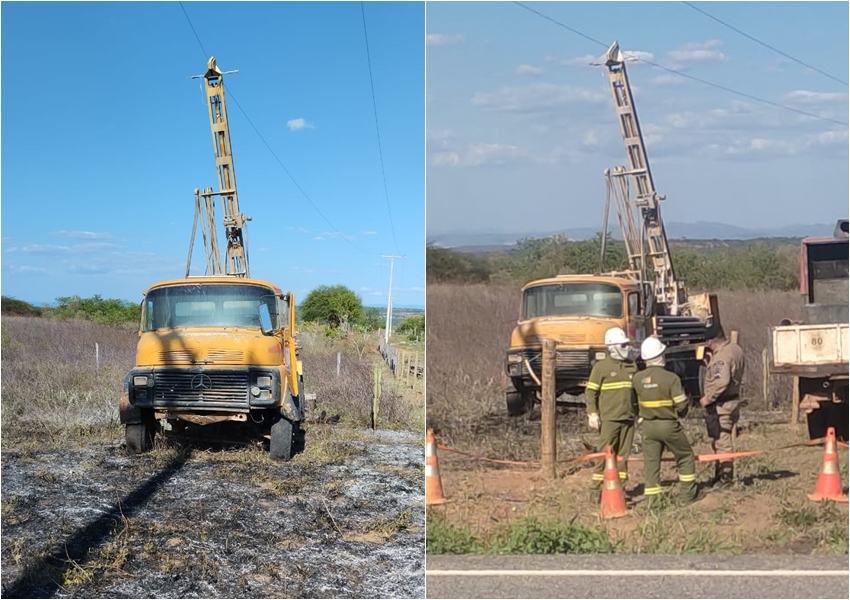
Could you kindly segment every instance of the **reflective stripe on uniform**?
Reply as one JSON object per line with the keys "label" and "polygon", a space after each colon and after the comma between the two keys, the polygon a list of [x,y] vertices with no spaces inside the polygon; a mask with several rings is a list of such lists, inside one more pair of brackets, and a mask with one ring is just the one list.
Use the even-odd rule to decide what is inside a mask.
{"label": "reflective stripe on uniform", "polygon": [[641,407],[650,408],[673,407],[673,400],[666,399],[668,400],[640,400],[639,403]]}
{"label": "reflective stripe on uniform", "polygon": [[586,384],[586,388],[590,390],[596,391],[600,389],[600,385],[597,383],[593,382],[589,382]]}
{"label": "reflective stripe on uniform", "polygon": [[621,480],[625,480],[628,478],[628,474],[625,472],[619,472],[619,477]]}
{"label": "reflective stripe on uniform", "polygon": [[647,496],[653,495],[657,495],[662,493],[662,489],[659,485],[659,487],[649,487],[645,488],[644,493]]}
{"label": "reflective stripe on uniform", "polygon": [[604,479],[604,474],[598,473],[594,473],[592,476],[592,481],[603,481]]}
{"label": "reflective stripe on uniform", "polygon": [[683,394],[681,395],[674,396],[673,401],[675,404],[679,404],[683,402],[687,401],[687,396]]}
{"label": "reflective stripe on uniform", "polygon": [[679,481],[684,482],[692,482],[696,480],[696,474],[679,474]]}
{"label": "reflective stripe on uniform", "polygon": [[[606,390],[623,389],[632,389],[632,381],[620,381],[618,382],[603,383],[600,389],[604,391]],[[590,385],[588,383],[588,388]]]}

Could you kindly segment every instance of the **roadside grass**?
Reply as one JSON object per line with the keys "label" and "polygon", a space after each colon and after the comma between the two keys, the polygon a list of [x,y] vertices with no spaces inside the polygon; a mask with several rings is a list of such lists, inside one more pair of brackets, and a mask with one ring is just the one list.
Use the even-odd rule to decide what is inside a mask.
{"label": "roadside grass", "polygon": [[[832,502],[813,503],[805,496],[814,489],[822,464],[822,448],[798,447],[739,459],[736,463],[737,484],[727,491],[705,489],[705,498],[689,506],[677,506],[677,474],[671,462],[662,464],[662,505],[657,509],[647,510],[642,492],[642,461],[629,462],[630,481],[627,485],[629,514],[621,519],[601,520],[598,506],[589,497],[591,463],[558,466],[556,481],[544,481],[539,470],[486,466],[448,452],[439,452],[443,489],[450,503],[429,509],[427,551],[432,554],[490,552],[510,527],[527,527],[530,520],[545,522],[556,518],[577,527],[607,532],[613,553],[734,555],[744,553],[771,554],[846,554],[848,546],[848,505]],[[750,428],[746,419],[736,446],[739,450],[776,448],[805,439],[803,431],[788,424],[769,424]],[[698,441],[702,423],[690,420],[685,427],[697,453],[710,452],[707,441]],[[542,543],[517,535],[518,543],[510,547],[511,552],[530,553]],[[697,463],[698,482],[704,483],[713,473],[713,463]],[[839,462],[846,490],[847,454],[841,450]],[[535,460],[539,455],[539,426],[534,438],[538,452],[522,458]]]}

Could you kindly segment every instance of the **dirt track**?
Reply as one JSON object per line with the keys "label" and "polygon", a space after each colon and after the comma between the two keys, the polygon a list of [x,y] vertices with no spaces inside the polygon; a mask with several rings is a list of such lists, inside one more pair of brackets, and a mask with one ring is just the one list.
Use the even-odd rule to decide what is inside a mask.
{"label": "dirt track", "polygon": [[350,440],[325,426],[307,432],[314,440],[324,435],[324,459],[310,458],[310,450],[287,463],[274,463],[258,449],[206,449],[169,442],[148,455],[128,456],[119,441],[72,450],[4,450],[2,454],[2,596],[19,597],[424,597],[424,456],[421,436],[399,432],[356,432]]}

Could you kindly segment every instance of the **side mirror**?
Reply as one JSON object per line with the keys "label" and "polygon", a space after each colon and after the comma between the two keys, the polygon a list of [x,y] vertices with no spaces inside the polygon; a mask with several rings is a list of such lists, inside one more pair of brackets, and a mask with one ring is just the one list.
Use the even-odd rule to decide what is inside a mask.
{"label": "side mirror", "polygon": [[259,308],[259,312],[261,328],[263,335],[271,335],[273,332],[273,327],[269,309],[265,303],[260,303]]}

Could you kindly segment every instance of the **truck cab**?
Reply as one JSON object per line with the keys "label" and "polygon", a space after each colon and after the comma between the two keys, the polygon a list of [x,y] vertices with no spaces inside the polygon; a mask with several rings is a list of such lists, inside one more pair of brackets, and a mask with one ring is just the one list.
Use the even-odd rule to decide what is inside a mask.
{"label": "truck cab", "polygon": [[[652,312],[651,294],[642,293],[640,282],[626,276],[562,275],[555,277],[533,281],[523,286],[519,320],[511,335],[510,346],[507,351],[505,369],[509,382],[506,392],[507,407],[510,415],[517,416],[529,411],[540,389],[540,375],[542,371],[542,340],[548,338],[556,340],[556,396],[565,393],[575,395],[583,393],[593,365],[608,355],[603,336],[610,327],[621,327],[634,341],[641,342],[647,334]],[[650,299],[649,306],[644,301],[645,297]]]}
{"label": "truck cab", "polygon": [[127,448],[135,454],[151,449],[155,435],[164,429],[181,430],[188,424],[207,425],[224,421],[242,421],[270,439],[269,451],[272,457],[286,460],[291,457],[293,436],[304,416],[303,379],[295,341],[295,300],[292,293],[283,293],[276,285],[260,280],[227,276],[201,276],[162,282],[149,287],[143,299],[135,368],[126,375],[120,405],[120,421],[124,424]]}
{"label": "truck cab", "polygon": [[839,440],[847,442],[848,438],[848,364],[850,360],[848,329],[848,240],[848,219],[838,220],[832,237],[810,237],[802,240],[800,259],[800,287],[802,302],[802,323],[784,319],[780,325],[770,329],[770,373],[793,376],[801,409],[806,413],[809,436],[813,439],[823,437],[828,427],[834,427]]}

